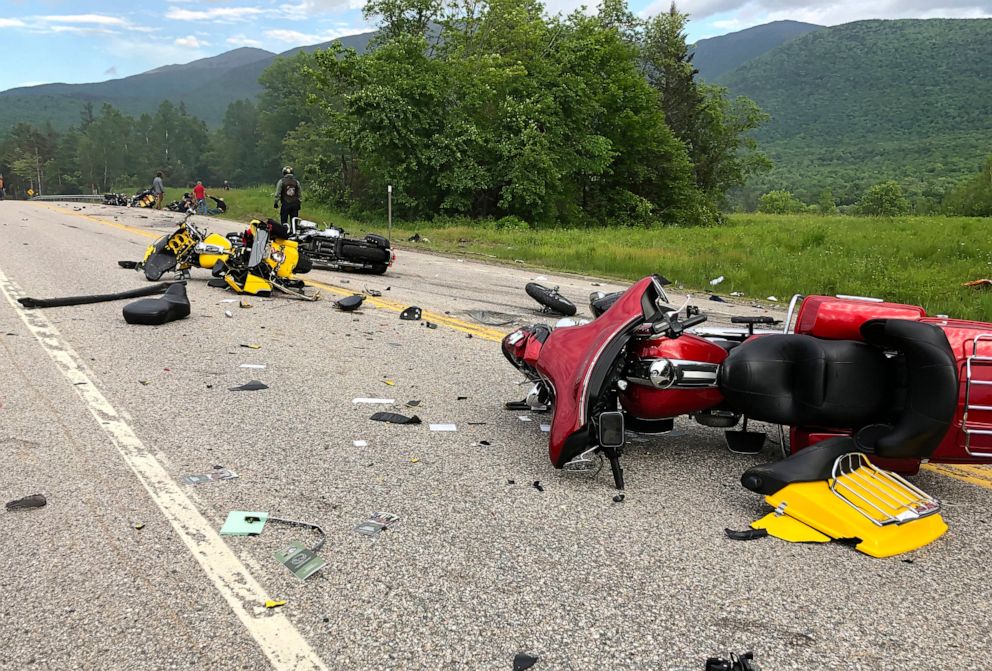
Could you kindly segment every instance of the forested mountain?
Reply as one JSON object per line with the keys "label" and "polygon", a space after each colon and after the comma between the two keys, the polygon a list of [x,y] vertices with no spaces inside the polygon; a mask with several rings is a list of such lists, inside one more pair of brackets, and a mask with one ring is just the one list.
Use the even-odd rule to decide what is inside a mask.
{"label": "forested mountain", "polygon": [[827,188],[842,202],[852,202],[868,185],[895,178],[909,188],[910,196],[935,198],[952,183],[977,171],[992,150],[992,19],[932,20],[864,21],[827,28],[798,37],[750,61],[716,80],[734,93],[750,97],[773,118],[756,133],[761,146],[775,162],[773,170],[751,181],[749,198],[772,189],[791,189],[807,202],[815,202],[817,195]]}
{"label": "forested mountain", "polygon": [[[168,100],[178,106],[181,102],[190,114],[203,120],[211,127],[219,127],[230,102],[246,98],[253,99],[262,90],[257,78],[279,56],[291,56],[302,51],[312,51],[330,46],[333,42],[295,48],[278,55],[267,50],[244,47],[185,64],[169,65],[133,76],[96,83],[76,84],[50,84],[12,89],[0,93],[0,134],[18,122],[26,122],[38,126],[51,122],[59,131],[79,122],[86,102],[98,109],[104,103],[109,103],[124,113],[135,116],[156,111],[163,100]],[[366,33],[334,40],[362,52],[374,33]]]}
{"label": "forested mountain", "polygon": [[707,81],[712,81],[752,59],[802,35],[821,29],[823,26],[801,22],[784,20],[756,26],[716,37],[699,40],[694,46],[693,63],[699,71],[700,76]]}

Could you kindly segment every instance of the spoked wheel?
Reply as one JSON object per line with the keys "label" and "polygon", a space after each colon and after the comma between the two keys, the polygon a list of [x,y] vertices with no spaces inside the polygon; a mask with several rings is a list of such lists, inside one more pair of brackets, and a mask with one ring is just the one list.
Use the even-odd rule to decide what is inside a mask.
{"label": "spoked wheel", "polygon": [[551,289],[536,283],[528,283],[525,288],[527,294],[547,309],[565,316],[574,316],[577,311],[576,305],[566,298],[560,295],[557,288]]}

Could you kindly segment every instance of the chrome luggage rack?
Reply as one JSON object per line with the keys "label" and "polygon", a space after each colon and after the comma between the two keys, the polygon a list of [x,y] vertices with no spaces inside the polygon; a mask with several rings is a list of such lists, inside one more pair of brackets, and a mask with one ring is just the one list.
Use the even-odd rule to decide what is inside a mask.
{"label": "chrome luggage rack", "polygon": [[941,507],[939,500],[923,491],[897,474],[875,467],[863,453],[855,452],[840,456],[835,461],[829,486],[832,492],[877,526],[897,525],[922,518],[939,512]]}
{"label": "chrome luggage rack", "polygon": [[991,423],[981,423],[973,422],[969,424],[969,414],[973,412],[983,412],[992,411],[992,406],[972,404],[972,386],[992,386],[992,379],[974,379],[974,367],[992,366],[992,356],[987,355],[983,356],[978,355],[979,342],[985,342],[992,343],[992,333],[981,333],[974,338],[971,355],[966,358],[965,373],[966,380],[964,402],[964,409],[961,422],[961,429],[965,436],[964,449],[968,455],[978,457],[992,457],[992,452],[972,451],[971,446],[972,435],[981,435],[988,436],[992,435],[992,430],[978,427],[987,427]]}

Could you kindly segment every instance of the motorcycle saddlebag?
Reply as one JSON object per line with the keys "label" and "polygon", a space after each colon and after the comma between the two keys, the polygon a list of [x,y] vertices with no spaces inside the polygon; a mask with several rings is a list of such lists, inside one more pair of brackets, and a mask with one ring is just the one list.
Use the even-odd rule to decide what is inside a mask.
{"label": "motorcycle saddlebag", "polygon": [[337,241],[337,255],[339,260],[348,262],[357,263],[388,264],[389,260],[389,253],[387,249],[369,243],[365,241],[358,241],[339,238]]}
{"label": "motorcycle saddlebag", "polygon": [[372,244],[384,249],[389,249],[390,245],[389,241],[385,237],[375,234],[367,234],[365,237],[365,241]]}

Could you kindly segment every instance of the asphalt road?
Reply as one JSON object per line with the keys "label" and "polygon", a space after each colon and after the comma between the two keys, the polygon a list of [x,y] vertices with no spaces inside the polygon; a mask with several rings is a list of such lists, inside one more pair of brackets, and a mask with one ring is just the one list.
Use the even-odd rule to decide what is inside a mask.
{"label": "asphalt road", "polygon": [[[522,284],[541,275],[582,306],[589,291],[620,288],[607,282],[401,250],[396,266],[383,278],[316,271],[309,276],[328,299],[367,287],[384,292],[356,313],[339,313],[331,303],[252,298],[249,310],[207,285],[208,273],[196,270],[189,286],[192,317],[161,327],[128,326],[117,302],[22,312],[0,297],[0,497],[5,501],[40,492],[49,500],[42,509],[0,513],[0,669],[510,669],[517,651],[538,656],[537,670],[703,669],[706,657],[753,649],[762,669],[978,669],[989,663],[992,602],[988,564],[992,494],[981,475],[923,471],[915,482],[944,501],[949,533],[927,548],[896,559],[873,560],[843,545],[796,545],[770,539],[744,543],[727,540],[723,528],[743,528],[766,508],[737,481],[744,468],[774,457],[730,455],[719,432],[682,422],[676,435],[632,442],[625,458],[627,501],[616,505],[607,468],[594,480],[565,477],[550,466],[538,415],[526,423],[501,405],[522,395],[519,375],[502,359],[496,339],[514,325],[480,326],[469,311],[498,311],[520,324],[543,319]],[[0,202],[0,283],[6,292],[42,297],[117,291],[144,286],[143,276],[118,268],[116,260],[140,258],[151,237],[169,229],[176,215],[90,206],[29,204]],[[315,533],[272,523],[257,537],[219,537],[216,532],[233,509],[319,523],[326,533],[325,569],[302,583],[271,556],[292,541],[315,542]],[[373,540],[353,530],[375,510],[399,514],[399,523]],[[208,473],[216,465],[236,471],[237,480],[185,485],[182,476]],[[391,425],[368,420],[381,408],[421,417],[422,425]],[[420,305],[438,328],[398,320],[399,308]],[[762,312],[765,308],[700,302],[721,320],[733,311]],[[355,397],[395,398],[393,406],[354,404]],[[270,386],[257,392],[228,391],[252,379]],[[457,432],[431,432],[429,423],[455,423]],[[286,600],[285,606],[266,611],[265,599]],[[229,223],[206,221],[211,230],[233,230]]]}

